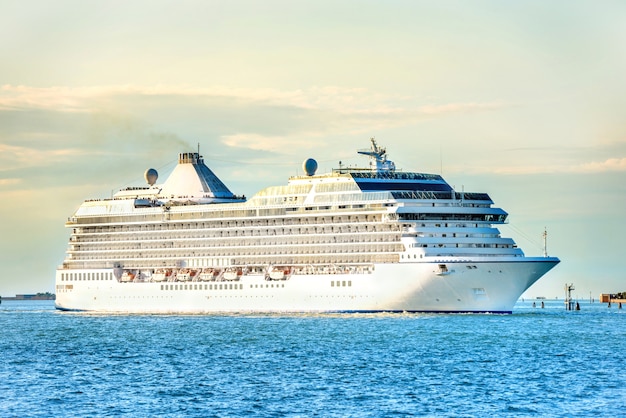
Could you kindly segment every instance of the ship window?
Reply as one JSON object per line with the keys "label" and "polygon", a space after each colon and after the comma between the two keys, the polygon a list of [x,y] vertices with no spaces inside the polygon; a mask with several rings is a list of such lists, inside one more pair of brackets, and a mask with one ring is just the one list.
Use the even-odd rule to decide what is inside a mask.
{"label": "ship window", "polygon": [[346,286],[346,281],[342,281],[342,286]]}
{"label": "ship window", "polygon": [[331,287],[334,287],[335,283],[334,281],[331,281]]}
{"label": "ship window", "polygon": [[352,285],[351,279],[349,282],[348,280],[348,286],[351,287]]}
{"label": "ship window", "polygon": [[164,290],[164,286],[162,284],[160,287],[161,290]]}

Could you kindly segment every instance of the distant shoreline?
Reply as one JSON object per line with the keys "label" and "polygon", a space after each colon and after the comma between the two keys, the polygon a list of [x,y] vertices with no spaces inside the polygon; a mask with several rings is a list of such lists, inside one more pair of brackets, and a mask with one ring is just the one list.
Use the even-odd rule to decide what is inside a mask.
{"label": "distant shoreline", "polygon": [[0,301],[9,300],[17,300],[21,301],[36,300],[56,300],[56,294],[44,293],[40,293],[38,294],[17,294],[13,297],[5,296],[0,296]]}

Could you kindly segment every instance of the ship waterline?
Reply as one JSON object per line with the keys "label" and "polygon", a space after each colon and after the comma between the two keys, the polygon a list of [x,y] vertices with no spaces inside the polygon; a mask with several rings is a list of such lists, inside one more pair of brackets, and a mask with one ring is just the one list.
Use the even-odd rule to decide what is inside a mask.
{"label": "ship waterline", "polygon": [[514,303],[524,291],[560,261],[553,257],[526,257],[511,238],[502,237],[496,225],[506,223],[507,213],[494,205],[487,193],[457,193],[438,175],[396,171],[394,163],[386,159],[386,151],[373,140],[371,149],[358,152],[370,157],[369,169],[337,169],[327,174],[315,175],[316,163],[309,158],[304,165],[305,175],[292,177],[286,186],[268,187],[248,200],[233,194],[204,163],[199,153],[180,154],[178,165],[163,185],[156,185],[156,170],[145,172],[149,187],[135,187],[120,191],[112,199],[85,201],[65,225],[72,230],[66,258],[56,275],[56,308],[66,310],[150,313],[396,311],[427,312],[511,312]]}

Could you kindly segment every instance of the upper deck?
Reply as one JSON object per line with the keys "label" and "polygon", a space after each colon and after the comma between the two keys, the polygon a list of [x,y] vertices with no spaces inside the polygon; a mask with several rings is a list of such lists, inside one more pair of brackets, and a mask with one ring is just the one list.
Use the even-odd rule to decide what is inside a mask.
{"label": "upper deck", "polygon": [[490,208],[493,202],[486,193],[476,193],[456,192],[440,175],[397,171],[394,163],[386,159],[386,151],[373,140],[371,150],[358,152],[370,156],[370,168],[350,168],[342,167],[323,174],[314,174],[318,164],[312,159],[307,160],[308,167],[304,167],[306,175],[292,176],[286,185],[268,187],[261,190],[247,201],[244,196],[234,195],[204,163],[203,158],[197,153],[180,153],[178,164],[163,185],[155,185],[158,174],[152,168],[146,172],[147,187],[130,187],[120,191],[111,199],[85,201],[68,222],[68,226],[80,223],[134,222],[197,218],[208,218],[240,216],[261,216],[271,214],[277,216],[294,215],[302,211],[310,214],[321,211],[325,213],[384,209],[388,212],[415,211],[417,207],[429,207],[428,212],[451,212],[446,207],[482,208],[479,212],[485,215],[501,215],[506,213],[499,209]]}

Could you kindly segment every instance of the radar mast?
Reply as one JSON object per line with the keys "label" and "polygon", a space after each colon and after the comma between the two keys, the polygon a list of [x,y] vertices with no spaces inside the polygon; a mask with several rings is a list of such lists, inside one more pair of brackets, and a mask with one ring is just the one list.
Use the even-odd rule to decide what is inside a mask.
{"label": "radar mast", "polygon": [[377,145],[375,138],[370,138],[371,142],[371,149],[357,150],[358,154],[366,155],[370,157],[370,167],[371,171],[378,172],[395,172],[395,164],[391,161],[387,159],[386,149]]}

